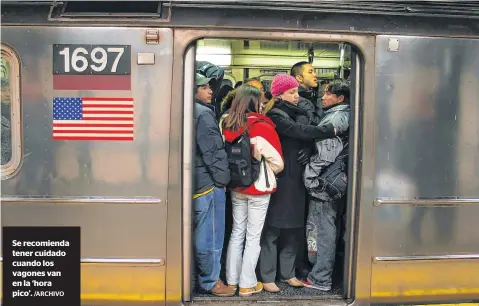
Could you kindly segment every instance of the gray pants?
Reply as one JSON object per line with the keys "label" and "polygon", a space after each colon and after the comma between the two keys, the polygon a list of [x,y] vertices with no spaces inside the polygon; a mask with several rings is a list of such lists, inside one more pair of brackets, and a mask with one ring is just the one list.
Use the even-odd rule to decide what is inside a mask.
{"label": "gray pants", "polygon": [[261,250],[259,264],[259,272],[261,280],[265,283],[270,283],[275,282],[277,271],[278,245],[279,243],[279,270],[281,279],[287,280],[295,277],[295,261],[300,239],[303,239],[303,228],[294,228],[282,229],[270,226],[265,224],[261,240]]}
{"label": "gray pants", "polygon": [[341,199],[336,201],[328,200],[330,201],[311,198],[309,208],[309,215],[308,222],[314,222],[313,226],[316,231],[316,249],[317,247],[316,261],[311,272],[308,274],[308,281],[315,285],[326,287],[332,287],[332,274],[335,263],[336,247],[338,238],[337,231],[338,231],[337,226],[341,222],[337,222],[338,212],[341,214],[343,210],[344,200]]}

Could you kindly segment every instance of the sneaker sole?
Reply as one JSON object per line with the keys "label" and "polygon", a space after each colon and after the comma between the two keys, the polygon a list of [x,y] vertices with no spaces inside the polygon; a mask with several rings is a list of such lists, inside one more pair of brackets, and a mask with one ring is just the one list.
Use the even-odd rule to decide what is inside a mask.
{"label": "sneaker sole", "polygon": [[286,280],[280,280],[280,282],[288,284],[290,287],[297,288],[302,288],[306,286],[304,284],[297,286],[296,286],[289,284],[290,283]]}
{"label": "sneaker sole", "polygon": [[304,287],[317,290],[325,292],[330,291],[331,291],[331,288],[321,287],[316,286],[312,285],[308,285],[304,284]]}
{"label": "sneaker sole", "polygon": [[240,291],[239,296],[244,297],[252,296],[254,294],[262,292],[264,288],[262,288],[262,289],[254,291],[253,291],[246,293],[241,293]]}
{"label": "sneaker sole", "polygon": [[227,293],[223,294],[215,293],[209,293],[215,296],[222,297],[230,297],[235,295],[235,293],[231,294],[225,294]]}

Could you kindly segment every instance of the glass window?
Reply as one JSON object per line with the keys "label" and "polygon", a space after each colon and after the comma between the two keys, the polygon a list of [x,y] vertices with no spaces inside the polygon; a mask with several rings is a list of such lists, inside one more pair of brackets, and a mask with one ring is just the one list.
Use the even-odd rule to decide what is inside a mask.
{"label": "glass window", "polygon": [[1,159],[2,179],[12,175],[17,169],[20,163],[21,155],[20,122],[19,87],[20,89],[19,70],[19,62],[18,58],[12,49],[2,44],[1,57],[1,138]]}

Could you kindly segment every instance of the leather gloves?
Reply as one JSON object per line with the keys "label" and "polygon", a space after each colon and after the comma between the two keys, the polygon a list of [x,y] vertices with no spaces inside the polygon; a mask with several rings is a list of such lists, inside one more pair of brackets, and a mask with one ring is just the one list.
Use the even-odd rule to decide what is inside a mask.
{"label": "leather gloves", "polygon": [[297,156],[297,160],[301,165],[305,166],[309,161],[312,154],[312,148],[311,150],[310,146],[299,151]]}

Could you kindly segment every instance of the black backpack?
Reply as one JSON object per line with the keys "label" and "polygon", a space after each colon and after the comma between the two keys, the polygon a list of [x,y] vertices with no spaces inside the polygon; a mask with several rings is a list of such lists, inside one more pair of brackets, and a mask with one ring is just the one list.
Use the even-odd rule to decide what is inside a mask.
{"label": "black backpack", "polygon": [[346,194],[348,185],[347,186],[348,162],[348,142],[346,144],[341,152],[334,162],[334,163],[328,166],[324,172],[320,174],[319,180],[319,184],[320,188],[324,191],[334,200],[340,199]]}
{"label": "black backpack", "polygon": [[[261,162],[263,162],[266,179],[266,186],[270,187],[267,174],[266,164],[263,156],[260,161],[252,156],[251,142],[247,130],[242,133],[242,134],[232,141],[225,141],[225,150],[227,154],[231,179],[228,187],[232,189],[237,188],[245,188],[251,186],[258,179],[260,172],[260,168]],[[254,123],[260,122],[262,120],[259,120]]]}

